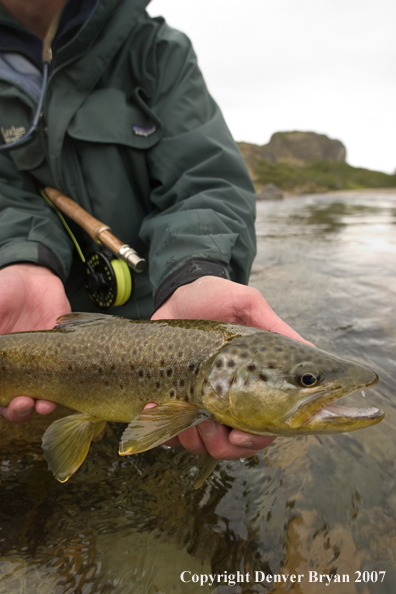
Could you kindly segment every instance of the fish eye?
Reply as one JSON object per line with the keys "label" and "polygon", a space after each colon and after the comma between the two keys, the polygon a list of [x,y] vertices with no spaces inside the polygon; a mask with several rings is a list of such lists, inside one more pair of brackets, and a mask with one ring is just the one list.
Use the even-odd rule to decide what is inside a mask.
{"label": "fish eye", "polygon": [[314,374],[309,372],[304,372],[306,373],[301,374],[299,378],[299,383],[304,387],[311,387],[315,386],[318,381],[318,379]]}

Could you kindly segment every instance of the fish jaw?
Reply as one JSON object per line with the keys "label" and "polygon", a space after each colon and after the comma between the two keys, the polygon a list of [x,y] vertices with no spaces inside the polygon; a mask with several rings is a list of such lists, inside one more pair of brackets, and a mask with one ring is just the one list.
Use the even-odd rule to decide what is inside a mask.
{"label": "fish jaw", "polygon": [[367,408],[362,408],[346,407],[335,404],[331,404],[321,408],[302,426],[297,430],[298,434],[338,433],[344,432],[348,432],[372,426],[379,423],[385,417],[385,412],[375,407]]}

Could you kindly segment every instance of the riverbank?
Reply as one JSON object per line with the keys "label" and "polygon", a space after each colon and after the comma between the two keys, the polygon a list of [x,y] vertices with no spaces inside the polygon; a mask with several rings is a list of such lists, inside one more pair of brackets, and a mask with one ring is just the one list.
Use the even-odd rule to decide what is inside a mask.
{"label": "riverbank", "polygon": [[314,196],[318,195],[329,196],[338,196],[355,197],[362,196],[366,197],[379,195],[384,196],[392,196],[396,198],[396,187],[383,187],[379,188],[366,188],[347,190],[340,190],[317,192],[298,193],[290,192],[283,192],[283,198],[297,198],[303,196],[311,195]]}

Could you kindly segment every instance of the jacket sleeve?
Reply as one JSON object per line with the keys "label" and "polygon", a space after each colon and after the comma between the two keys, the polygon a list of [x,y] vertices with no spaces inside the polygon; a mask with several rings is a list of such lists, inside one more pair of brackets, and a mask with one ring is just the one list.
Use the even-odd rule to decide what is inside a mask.
{"label": "jacket sleeve", "polygon": [[[157,86],[150,105],[162,126],[162,139],[147,153],[148,165],[154,186],[151,199],[153,208],[144,221],[141,230],[141,237],[149,246],[150,280],[156,291],[156,308],[183,282],[184,272],[191,269],[191,262],[199,262],[201,266],[194,267],[196,277],[208,274],[204,261],[220,264],[219,273],[213,272],[217,276],[225,276],[239,283],[247,284],[255,250],[255,195],[253,186],[240,152],[225,123],[219,108],[207,90],[190,42],[185,36],[163,24],[157,37],[156,54],[156,74]],[[173,288],[163,289],[169,284],[169,279],[173,279]]]}
{"label": "jacket sleeve", "polygon": [[33,178],[29,173],[17,169],[9,153],[0,151],[0,268],[17,263],[31,263],[44,266],[50,269],[65,282],[71,265],[72,255],[72,244],[56,214],[46,203],[39,193]]}

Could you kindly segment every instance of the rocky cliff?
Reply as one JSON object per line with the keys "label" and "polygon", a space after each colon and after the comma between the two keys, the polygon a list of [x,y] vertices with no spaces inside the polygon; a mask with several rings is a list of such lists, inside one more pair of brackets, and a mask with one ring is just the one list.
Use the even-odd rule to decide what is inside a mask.
{"label": "rocky cliff", "polygon": [[325,135],[312,132],[278,132],[273,134],[268,144],[260,146],[242,142],[238,144],[258,193],[258,198],[262,194],[263,199],[269,196],[273,200],[274,188],[294,193],[317,192],[332,190],[365,188],[372,187],[394,187],[396,183],[395,175],[389,175],[360,168],[354,168],[346,163],[346,149],[341,141],[332,139]]}

